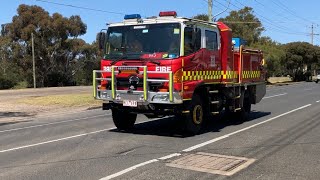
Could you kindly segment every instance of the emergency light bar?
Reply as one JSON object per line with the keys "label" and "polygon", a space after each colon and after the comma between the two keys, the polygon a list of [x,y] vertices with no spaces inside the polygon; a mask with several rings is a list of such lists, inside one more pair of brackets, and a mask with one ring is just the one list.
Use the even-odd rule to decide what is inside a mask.
{"label": "emergency light bar", "polygon": [[161,17],[165,17],[170,16],[177,17],[177,12],[175,11],[166,11],[164,12],[160,12],[159,15]]}
{"label": "emergency light bar", "polygon": [[128,15],[125,15],[124,18],[125,20],[134,19],[141,19],[141,15],[139,14],[132,14]]}

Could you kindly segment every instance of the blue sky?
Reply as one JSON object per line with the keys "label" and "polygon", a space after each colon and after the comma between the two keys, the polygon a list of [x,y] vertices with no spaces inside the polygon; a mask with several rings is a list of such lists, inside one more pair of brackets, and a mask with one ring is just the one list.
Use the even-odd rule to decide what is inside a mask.
{"label": "blue sky", "polygon": [[[54,2],[89,8],[120,13],[116,14],[111,13],[86,10],[52,4],[35,0],[8,0],[4,3],[3,1],[0,8],[0,24],[11,22],[12,17],[16,14],[16,10],[19,4],[38,5],[42,7],[46,10],[51,13],[57,12],[65,16],[80,15],[82,20],[88,25],[87,34],[81,37],[88,42],[94,41],[97,32],[104,28],[106,23],[122,21],[124,14],[140,13],[143,17],[158,15],[160,11],[173,10],[177,11],[179,16],[190,17],[202,13],[207,13],[207,5],[206,0],[116,0],[107,0],[103,1],[95,0],[46,0],[44,1]],[[226,16],[232,10],[238,10],[246,6],[254,7],[255,14],[263,23],[266,30],[263,34],[270,37],[274,40],[281,43],[286,43],[296,41],[302,41],[311,42],[310,36],[312,23],[314,23],[314,33],[320,34],[320,18],[319,14],[320,0],[314,0],[302,1],[300,0],[231,0],[231,4],[226,12],[218,16],[217,18]],[[225,10],[228,5],[228,0],[213,0],[213,15],[217,14]],[[314,40],[314,44],[320,45],[320,36],[315,36]]]}

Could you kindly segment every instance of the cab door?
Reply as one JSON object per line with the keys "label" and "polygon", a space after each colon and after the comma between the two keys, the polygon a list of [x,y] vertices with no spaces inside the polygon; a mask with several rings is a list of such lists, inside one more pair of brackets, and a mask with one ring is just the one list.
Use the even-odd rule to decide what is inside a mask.
{"label": "cab door", "polygon": [[211,75],[209,80],[210,82],[215,81],[213,82],[220,81],[221,79],[221,60],[219,51],[220,47],[219,43],[220,39],[218,38],[219,36],[219,31],[216,29],[206,28],[202,31],[204,31],[203,35],[204,37],[204,47],[203,54],[204,60],[205,58],[208,63],[208,69],[206,69],[210,72],[209,74]]}

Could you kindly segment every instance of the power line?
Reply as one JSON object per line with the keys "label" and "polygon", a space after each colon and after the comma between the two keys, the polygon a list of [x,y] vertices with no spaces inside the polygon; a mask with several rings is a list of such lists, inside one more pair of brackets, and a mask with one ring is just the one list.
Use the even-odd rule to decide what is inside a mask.
{"label": "power line", "polygon": [[311,29],[311,34],[310,32],[311,39],[311,43],[313,46],[314,42],[314,36],[316,36],[320,35],[320,34],[318,34],[314,33],[314,25],[312,22]]}
{"label": "power line", "polygon": [[261,6],[265,9],[269,9],[271,11],[275,13],[275,16],[276,14],[278,19],[279,17],[282,18],[286,19],[290,21],[293,21],[290,19],[286,16],[285,16],[281,13],[275,11],[274,8],[271,8],[263,4],[257,0],[254,0],[257,4]]}
{"label": "power line", "polygon": [[[265,17],[258,13],[255,13],[259,16],[266,21],[264,22],[270,25],[275,27],[275,28],[271,28],[274,30],[282,33],[298,35],[304,35],[304,36],[308,34],[309,33],[303,32],[288,32],[288,31],[287,27],[279,25],[276,25],[275,22]],[[230,4],[238,9],[242,9],[236,5],[232,3]],[[243,4],[237,0],[236,0],[238,3],[245,7],[246,5]],[[223,5],[224,7],[228,7],[223,4],[219,2],[219,4]],[[269,26],[268,29],[271,29]],[[275,29],[276,27],[278,29]],[[242,22],[245,23],[247,22]],[[267,27],[266,25],[265,27]]]}
{"label": "power line", "polygon": [[99,12],[107,13],[111,14],[124,15],[124,13],[109,11],[97,9],[84,7],[72,5],[70,4],[59,3],[43,0],[36,0],[36,1],[50,4],[54,4],[56,5],[70,7],[74,8],[87,10]]}
{"label": "power line", "polygon": [[274,4],[288,12],[294,16],[301,19],[305,21],[310,21],[308,22],[314,23],[308,19],[305,18],[297,15],[297,14],[282,3],[279,1],[276,2],[273,0],[270,1],[274,3]]}
{"label": "power line", "polygon": [[[284,22],[278,22],[271,20],[268,18],[256,12],[255,12],[259,17],[263,19],[265,23],[269,24],[269,26],[267,26],[265,25],[266,28],[271,31],[275,31],[280,33],[294,35],[305,36],[309,34],[310,33],[302,32],[294,32],[288,29],[288,27],[277,25],[277,23],[288,23],[288,21]],[[234,23],[235,24],[244,24],[249,23],[247,24],[262,23],[260,22],[254,22],[256,21],[249,22],[251,21],[247,22],[239,21],[241,22],[233,21],[229,22],[225,22],[230,24]],[[219,4],[227,8],[227,6],[218,1],[214,0],[215,1]],[[236,5],[232,3],[231,4],[231,5],[238,9],[242,9]],[[234,0],[243,6],[243,7],[247,6],[236,0]],[[264,7],[266,7],[266,6],[256,0],[255,1]],[[202,0],[207,3],[209,2],[207,0]],[[289,18],[285,17],[286,19],[290,20]],[[228,9],[232,10],[231,8]],[[271,11],[275,12],[274,10]],[[272,26],[274,27],[269,27]]]}
{"label": "power line", "polygon": [[290,32],[282,30],[277,29],[273,27],[268,26],[264,26],[270,31],[275,31],[280,33],[293,35],[306,36],[306,33],[300,33]]}
{"label": "power line", "polygon": [[[290,32],[283,30],[280,29],[282,28],[276,27],[279,29],[273,28],[272,28],[268,26],[265,25],[265,27],[269,30],[276,31],[284,34],[299,35],[303,35],[303,36],[307,35],[307,33],[297,32],[299,33]],[[262,22],[259,21],[224,21],[224,23],[233,24],[257,24]],[[235,7],[240,9],[239,7],[233,4],[232,3],[233,7],[234,5]],[[202,0],[206,3],[208,3],[208,1],[206,0]],[[272,23],[268,23],[270,24],[274,26],[276,26]],[[280,23],[285,23],[283,22],[277,22]],[[228,7],[226,6],[222,4],[223,6]],[[269,21],[271,21],[270,19]]]}
{"label": "power line", "polygon": [[[261,18],[265,20],[265,23],[271,24],[270,25],[275,27],[281,30],[281,29],[287,31],[288,29],[287,27],[279,25],[275,25],[277,24],[275,22],[260,14],[256,12],[254,13],[256,14],[261,17]],[[292,32],[294,33],[307,35],[309,33],[301,32]],[[243,6],[245,7],[246,5],[243,4],[237,0],[235,1],[237,2]],[[239,9],[240,9],[239,7],[233,4],[232,4],[233,6]]]}
{"label": "power line", "polygon": [[[320,38],[316,37],[314,38],[320,42]],[[317,44],[318,44],[318,43],[317,42]]]}
{"label": "power line", "polygon": [[[225,11],[224,12],[217,14],[219,15],[223,14],[226,10],[230,9],[231,10],[229,7],[220,2],[216,0],[212,0],[216,2],[217,3],[212,3],[212,6],[220,9],[221,10]],[[219,5],[223,6],[223,8],[219,8],[219,6],[214,6],[217,4],[221,4]],[[201,0],[204,1],[207,5],[209,2],[209,0]],[[228,9],[225,9],[226,8]]]}

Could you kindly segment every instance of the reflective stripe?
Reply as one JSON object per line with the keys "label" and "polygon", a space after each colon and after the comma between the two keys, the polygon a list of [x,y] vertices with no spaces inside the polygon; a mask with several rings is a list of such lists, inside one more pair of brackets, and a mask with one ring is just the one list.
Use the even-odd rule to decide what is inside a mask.
{"label": "reflective stripe", "polygon": [[260,78],[261,74],[261,72],[259,71],[243,71],[243,76],[242,74],[243,78],[251,79],[249,78]]}
{"label": "reflective stripe", "polygon": [[238,75],[237,71],[226,71],[226,73],[223,72],[225,71],[184,71],[183,74],[183,81],[202,80],[218,80],[222,78],[225,79],[233,79],[238,77]]}
{"label": "reflective stripe", "polygon": [[97,75],[96,70],[93,70],[93,97],[96,98],[97,92],[97,86],[96,83],[97,85],[96,77],[96,73]]}
{"label": "reflective stripe", "polygon": [[[222,78],[223,79],[235,79],[239,76],[237,71],[225,71],[227,72],[221,71],[183,71],[183,81],[187,81],[206,80],[218,80]],[[242,78],[246,79],[259,78],[260,78],[261,74],[261,72],[259,71],[243,71],[242,74]]]}
{"label": "reflective stripe", "polygon": [[171,71],[169,74],[169,98],[170,102],[173,102],[173,74]]}
{"label": "reflective stripe", "polygon": [[115,85],[115,81],[114,83],[115,79],[115,72],[114,68],[116,67],[112,66],[111,69],[111,87],[112,95],[112,99],[115,99],[116,94]]}
{"label": "reflective stripe", "polygon": [[147,101],[148,97],[147,98],[148,93],[146,92],[148,92],[147,85],[147,77],[148,79],[147,72],[147,67],[144,67],[143,72],[143,86],[144,96],[144,100]]}

